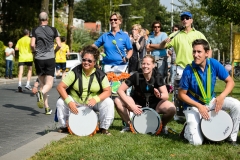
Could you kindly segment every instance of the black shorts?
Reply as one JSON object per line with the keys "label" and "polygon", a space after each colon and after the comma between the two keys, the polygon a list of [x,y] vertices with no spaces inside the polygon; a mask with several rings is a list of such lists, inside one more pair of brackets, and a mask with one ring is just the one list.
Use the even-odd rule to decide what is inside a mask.
{"label": "black shorts", "polygon": [[[137,96],[132,96],[132,97],[136,104],[142,106],[142,107],[146,107],[146,102],[145,98],[140,98]],[[149,106],[148,107],[153,109],[156,110],[157,105],[161,100],[162,99],[152,98],[154,99],[150,99],[149,104]]]}
{"label": "black shorts", "polygon": [[49,75],[53,77],[54,77],[55,69],[55,58],[51,58],[53,59],[41,60],[35,59],[34,61],[37,75],[41,76],[44,75]]}
{"label": "black shorts", "polygon": [[28,66],[32,66],[32,63],[34,62],[19,62],[18,65],[18,67],[23,65],[24,67],[24,65]]}

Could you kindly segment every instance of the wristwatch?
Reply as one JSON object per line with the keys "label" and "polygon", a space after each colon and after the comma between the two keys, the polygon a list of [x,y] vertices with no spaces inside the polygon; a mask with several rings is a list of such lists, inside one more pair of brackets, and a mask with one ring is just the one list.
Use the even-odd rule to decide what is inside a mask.
{"label": "wristwatch", "polygon": [[125,59],[127,63],[129,60],[126,56]]}

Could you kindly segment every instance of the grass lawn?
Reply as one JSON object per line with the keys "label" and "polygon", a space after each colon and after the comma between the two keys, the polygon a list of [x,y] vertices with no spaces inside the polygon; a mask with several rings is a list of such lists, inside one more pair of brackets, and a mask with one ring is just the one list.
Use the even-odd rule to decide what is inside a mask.
{"label": "grass lawn", "polygon": [[[209,143],[199,146],[193,146],[182,140],[178,137],[178,134],[171,134],[165,135],[161,134],[158,136],[135,134],[129,132],[125,133],[118,132],[122,129],[122,122],[117,113],[116,112],[114,121],[109,131],[111,132],[112,136],[109,136],[98,134],[92,137],[79,137],[74,135],[70,135],[56,142],[53,142],[38,152],[31,160],[42,160],[46,159],[57,160],[93,160],[97,159],[102,160],[116,160],[120,159],[127,160],[144,160],[175,159],[179,160],[183,159],[204,160],[212,159],[221,160],[240,160],[240,146],[235,147],[223,142],[215,143]],[[171,121],[168,126],[177,132],[181,131],[183,124],[175,121]],[[240,99],[240,82],[236,82],[232,97]],[[221,92],[225,86],[224,82],[218,82],[215,90],[218,95]],[[238,136],[238,144],[240,144],[240,140]]]}

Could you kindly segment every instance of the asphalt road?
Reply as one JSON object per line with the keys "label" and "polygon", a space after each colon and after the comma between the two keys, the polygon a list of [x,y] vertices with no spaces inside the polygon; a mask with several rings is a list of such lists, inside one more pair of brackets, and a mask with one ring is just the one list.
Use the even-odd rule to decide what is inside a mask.
{"label": "asphalt road", "polygon": [[56,86],[58,81],[54,85],[52,89],[49,93],[49,104],[53,111],[52,115],[45,115],[45,110],[38,108],[36,103],[37,99],[36,96],[31,93],[32,92],[25,89],[23,93],[17,92],[17,81],[10,84],[1,84],[0,87],[0,157],[28,143],[34,140],[51,131],[56,129],[57,125],[54,121],[55,104],[59,96],[56,90]]}

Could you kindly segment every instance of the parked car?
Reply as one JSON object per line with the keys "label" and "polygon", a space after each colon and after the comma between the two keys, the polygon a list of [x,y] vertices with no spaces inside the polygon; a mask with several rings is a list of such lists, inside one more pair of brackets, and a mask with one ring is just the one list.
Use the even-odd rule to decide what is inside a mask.
{"label": "parked car", "polygon": [[71,71],[71,68],[75,67],[76,65],[81,64],[82,60],[80,54],[78,53],[73,52],[75,53],[70,53],[69,57],[67,57],[66,64],[66,71],[67,73],[70,69]]}

